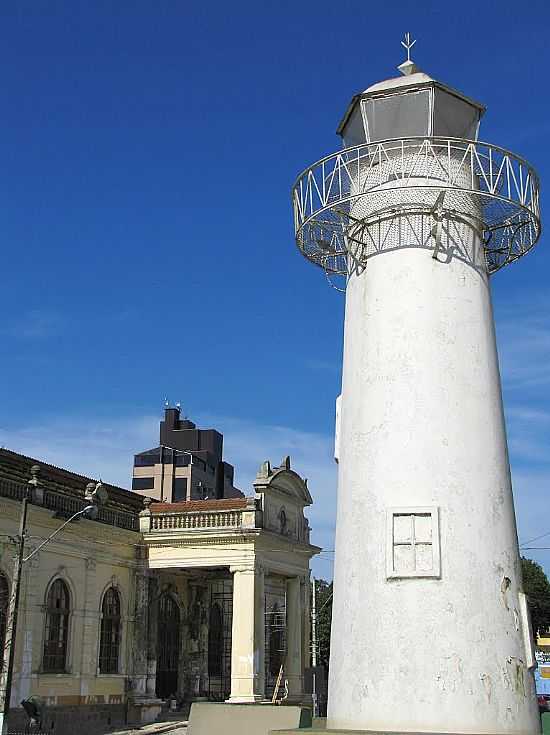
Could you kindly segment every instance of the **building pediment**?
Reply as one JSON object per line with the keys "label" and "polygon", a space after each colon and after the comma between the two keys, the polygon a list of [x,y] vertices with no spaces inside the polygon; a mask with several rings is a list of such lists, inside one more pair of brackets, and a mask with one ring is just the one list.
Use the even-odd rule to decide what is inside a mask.
{"label": "building pediment", "polygon": [[279,492],[293,500],[302,507],[311,505],[313,501],[307,486],[307,479],[303,478],[291,468],[290,456],[286,456],[279,467],[272,467],[269,461],[263,462],[253,483],[256,493],[263,494],[270,494],[270,491]]}

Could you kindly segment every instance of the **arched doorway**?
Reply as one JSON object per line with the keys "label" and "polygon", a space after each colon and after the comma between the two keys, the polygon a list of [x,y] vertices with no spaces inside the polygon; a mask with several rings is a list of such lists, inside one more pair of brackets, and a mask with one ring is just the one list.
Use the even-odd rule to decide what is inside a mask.
{"label": "arched doorway", "polygon": [[157,667],[156,682],[156,693],[159,698],[165,699],[178,692],[178,679],[180,628],[180,615],[177,603],[170,594],[164,593],[159,599]]}

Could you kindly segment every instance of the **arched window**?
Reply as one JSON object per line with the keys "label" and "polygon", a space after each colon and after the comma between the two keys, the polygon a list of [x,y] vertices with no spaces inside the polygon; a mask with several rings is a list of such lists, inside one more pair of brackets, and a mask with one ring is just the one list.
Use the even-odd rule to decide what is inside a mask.
{"label": "arched window", "polygon": [[282,507],[278,515],[280,527],[280,533],[283,535],[287,535],[288,527],[288,522],[285,510]]}
{"label": "arched window", "polygon": [[9,589],[7,579],[4,574],[0,573],[0,670],[3,664],[4,650],[7,614],[9,603]]}
{"label": "arched window", "polygon": [[119,659],[119,654],[121,635],[121,610],[120,597],[118,592],[114,587],[110,587],[104,594],[102,605],[102,611],[100,641],[99,670],[101,674],[114,674],[118,673]]}
{"label": "arched window", "polygon": [[210,676],[217,677],[222,677],[223,639],[223,617],[221,607],[215,602],[210,609],[209,624],[208,647],[208,672]]}
{"label": "arched window", "polygon": [[50,587],[46,603],[46,619],[43,664],[43,672],[56,673],[63,673],[66,669],[67,647],[70,607],[70,598],[69,591],[62,579],[56,579]]}

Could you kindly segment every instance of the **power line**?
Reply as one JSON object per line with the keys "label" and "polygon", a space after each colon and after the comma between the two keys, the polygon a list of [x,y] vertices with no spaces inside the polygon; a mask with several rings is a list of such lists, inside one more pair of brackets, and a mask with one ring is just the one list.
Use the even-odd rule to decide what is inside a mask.
{"label": "power line", "polygon": [[317,612],[317,615],[319,615],[326,605],[332,600],[333,596],[333,591],[332,589],[329,596],[322,605]]}
{"label": "power line", "polygon": [[542,534],[536,537],[534,537],[520,544],[520,548],[523,548],[526,544],[531,543],[545,537],[550,535],[550,531]]}

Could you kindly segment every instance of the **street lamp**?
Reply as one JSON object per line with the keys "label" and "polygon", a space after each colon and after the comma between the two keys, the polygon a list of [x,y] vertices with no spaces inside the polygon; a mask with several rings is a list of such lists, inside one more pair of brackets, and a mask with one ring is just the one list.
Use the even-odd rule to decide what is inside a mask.
{"label": "street lamp", "polygon": [[93,519],[97,518],[100,506],[106,503],[108,496],[107,491],[101,482],[95,483],[88,483],[85,493],[86,506],[74,514],[27,556],[24,556],[25,538],[27,534],[27,516],[28,506],[32,493],[40,484],[38,477],[40,470],[39,465],[33,465],[30,470],[31,478],[26,485],[22,503],[19,530],[16,540],[18,551],[15,562],[10,598],[6,621],[3,665],[0,674],[0,735],[7,735],[8,729],[8,720],[13,672],[21,577],[23,564],[27,562],[56,536],[62,530],[72,521],[81,516]]}

